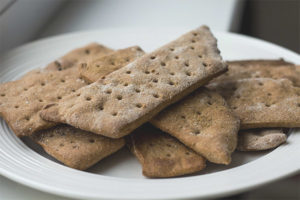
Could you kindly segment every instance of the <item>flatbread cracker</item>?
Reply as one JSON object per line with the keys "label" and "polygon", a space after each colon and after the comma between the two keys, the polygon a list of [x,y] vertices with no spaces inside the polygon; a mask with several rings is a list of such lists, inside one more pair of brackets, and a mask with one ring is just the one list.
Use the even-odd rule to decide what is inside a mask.
{"label": "flatbread cracker", "polygon": [[166,107],[187,95],[197,88],[206,83],[214,77],[219,75],[227,70],[226,64],[222,61],[217,48],[216,40],[207,27],[203,26],[182,36],[178,39],[168,44],[149,54],[145,55],[124,67],[106,76],[104,80],[101,79],[94,83],[77,91],[75,94],[69,96],[60,103],[51,105],[41,112],[41,117],[47,120],[57,122],[66,123],[78,128],[113,138],[119,138],[128,134],[136,128],[150,119]]}
{"label": "flatbread cracker", "polygon": [[208,86],[212,89],[215,90],[224,97],[228,104],[233,110],[236,115],[241,119],[241,129],[276,127],[300,127],[300,88],[293,86],[292,82],[286,79],[280,79],[276,80],[269,78],[255,78],[253,79],[246,79],[217,83],[213,83]]}
{"label": "flatbread cracker", "polygon": [[46,152],[69,167],[81,170],[85,170],[104,158],[112,154],[120,149],[125,145],[125,141],[123,138],[119,139],[112,139],[81,130],[67,125],[59,125],[46,130],[35,133],[32,137],[32,139],[43,147]]}
{"label": "flatbread cracker", "polygon": [[300,67],[284,61],[282,60],[249,60],[247,61],[234,61],[228,62],[228,71],[224,74],[216,78],[212,82],[218,83],[226,81],[230,81],[242,79],[247,78],[269,78],[278,79],[285,78],[291,80],[295,86],[300,86]]}
{"label": "flatbread cracker", "polygon": [[75,49],[67,53],[67,54],[56,60],[47,65],[45,69],[47,70],[54,71],[59,71],[71,68],[92,57],[96,57],[98,58],[111,53],[115,51],[111,49],[102,45],[96,43],[92,43],[83,47]]}
{"label": "flatbread cracker", "polygon": [[104,79],[106,75],[121,68],[122,67],[128,64],[137,58],[142,56],[144,54],[143,50],[139,47],[137,46],[133,46],[135,47],[131,47],[124,49],[119,50],[98,59],[92,59],[80,65],[79,68],[81,77],[86,81],[90,83],[97,81],[100,78]]}
{"label": "flatbread cracker", "polygon": [[[88,84],[81,78],[77,67],[72,67],[70,60],[76,57],[76,62],[86,62],[87,56],[85,55],[79,56],[89,49],[90,60],[94,59],[100,61],[103,56],[112,51],[101,45],[96,44],[92,44],[72,51],[61,59],[67,65],[62,65],[62,70],[55,70],[54,68],[48,69],[41,69],[33,70],[24,75],[21,79],[14,81],[5,83],[0,85],[0,114],[5,120],[18,137],[29,136],[36,131],[46,129],[55,125],[55,123],[44,120],[40,118],[39,113],[41,109],[50,103],[54,103],[59,101],[65,97],[63,96],[76,92],[76,90]],[[121,53],[113,53],[110,55],[115,57]],[[102,71],[102,75],[105,75],[111,71]],[[114,60],[118,61],[118,57]]]}
{"label": "flatbread cracker", "polygon": [[276,129],[255,129],[245,130],[240,132],[238,138],[238,143],[237,150],[242,151],[258,151],[272,149],[277,147],[286,142],[287,137],[283,130],[278,128]]}
{"label": "flatbread cracker", "polygon": [[170,134],[178,139],[183,143],[210,161],[215,163],[224,164],[229,164],[231,161],[231,153],[235,150],[237,143],[237,135],[239,128],[239,119],[233,115],[233,113],[224,100],[220,95],[205,88],[200,88],[187,97],[165,109],[151,120],[151,123],[158,128]]}
{"label": "flatbread cracker", "polygon": [[194,173],[199,171],[205,168],[206,164],[204,158],[185,146],[176,139],[169,135],[159,130],[148,124],[146,124],[137,129],[131,134],[127,137],[127,143],[129,147],[132,152],[137,158],[141,164],[143,169],[143,174],[148,177],[171,177]]}
{"label": "flatbread cracker", "polygon": [[30,135],[36,131],[48,128],[54,125],[55,123],[46,121],[40,118],[39,113],[45,106],[52,102],[57,102],[64,98],[65,95],[73,93],[78,89],[86,84],[83,80],[79,78],[79,74],[77,68],[70,68],[62,71],[52,71],[36,70],[30,74],[19,80],[5,83],[0,86],[0,114],[18,137]]}

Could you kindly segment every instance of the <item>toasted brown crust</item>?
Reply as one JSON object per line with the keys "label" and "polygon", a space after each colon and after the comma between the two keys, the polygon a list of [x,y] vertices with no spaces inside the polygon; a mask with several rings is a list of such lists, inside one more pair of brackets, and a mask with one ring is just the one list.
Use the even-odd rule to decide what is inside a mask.
{"label": "toasted brown crust", "polygon": [[253,78],[251,79],[244,79],[210,84],[209,87],[214,90],[220,93],[225,99],[234,112],[241,120],[241,129],[276,127],[300,127],[300,88],[293,86],[292,82],[286,79],[279,79],[277,80],[269,78]]}
{"label": "toasted brown crust", "polygon": [[99,161],[117,151],[122,148],[125,144],[125,140],[123,138],[119,139],[112,139],[108,138],[88,132],[66,125],[59,125],[49,129],[41,131],[36,133],[32,136],[33,140],[42,146],[47,153],[63,163],[68,166],[75,169],[84,170],[90,167]]}
{"label": "toasted brown crust", "polygon": [[151,123],[155,126],[177,138],[186,145],[210,161],[215,163],[224,164],[229,164],[231,161],[231,153],[235,150],[237,143],[237,133],[239,129],[239,119],[233,115],[233,113],[226,103],[224,99],[218,94],[205,88],[200,88],[187,97],[164,110],[152,119]]}
{"label": "toasted brown crust", "polygon": [[240,131],[239,136],[237,150],[242,151],[260,151],[275,148],[286,142],[287,137],[283,130],[279,128],[274,128],[272,129],[252,129],[248,130]]}
{"label": "toasted brown crust", "polygon": [[137,58],[142,56],[144,54],[143,50],[139,47],[137,46],[133,46],[135,47],[131,47],[124,49],[118,50],[112,53],[105,56],[101,57],[98,59],[91,59],[87,60],[87,63],[84,63],[79,66],[79,69],[81,77],[86,81],[90,83],[95,82],[100,78],[104,79],[106,75],[112,72],[117,70],[133,61]]}
{"label": "toasted brown crust", "polygon": [[118,138],[126,135],[139,126],[150,119],[160,111],[169,105],[177,101],[190,93],[216,76],[227,70],[226,64],[222,61],[217,48],[216,40],[207,27],[201,27],[188,33],[176,40],[168,44],[149,54],[145,55],[126,66],[110,74],[103,80],[99,80],[92,84],[77,91],[76,94],[68,96],[64,101],[56,105],[49,107],[41,112],[42,118],[52,121],[66,123],[79,128],[114,138]]}
{"label": "toasted brown crust", "polygon": [[131,135],[127,136],[127,144],[134,155],[137,157],[143,168],[143,174],[148,177],[171,177],[194,173],[200,171],[206,167],[204,158],[185,146],[176,139],[171,136],[164,133],[148,124],[146,124],[134,131]]}

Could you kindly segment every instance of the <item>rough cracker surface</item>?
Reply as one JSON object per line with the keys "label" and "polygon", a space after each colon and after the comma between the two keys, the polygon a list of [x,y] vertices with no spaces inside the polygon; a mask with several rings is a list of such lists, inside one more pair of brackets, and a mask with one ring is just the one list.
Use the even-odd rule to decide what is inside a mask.
{"label": "rough cracker surface", "polygon": [[271,149],[277,147],[286,142],[287,137],[283,130],[278,128],[276,129],[255,129],[245,130],[240,132],[238,138],[238,143],[237,150],[242,151],[258,151]]}
{"label": "rough cracker surface", "polygon": [[300,67],[284,61],[285,60],[247,60],[245,61],[234,61],[228,62],[228,71],[222,75],[211,81],[216,83],[216,82],[220,83],[220,82],[237,80],[247,78],[269,78],[278,79],[285,78],[291,80],[295,86],[300,86]]}
{"label": "rough cracker surface", "polygon": [[143,50],[139,47],[137,46],[133,46],[135,47],[131,47],[124,49],[118,50],[112,53],[98,59],[93,59],[87,60],[87,63],[82,63],[79,67],[81,77],[86,81],[90,83],[95,82],[100,78],[104,79],[106,75],[112,72],[117,70],[133,61],[137,58],[142,56],[144,54]]}
{"label": "rough cracker surface", "polygon": [[61,71],[66,69],[71,68],[92,57],[98,57],[98,58],[111,53],[113,52],[113,50],[109,48],[99,44],[95,43],[91,43],[83,47],[75,49],[69,52],[65,55],[58,59],[52,62],[46,66],[46,70],[55,71]]}
{"label": "rough cracker surface", "polygon": [[226,71],[227,67],[220,57],[217,47],[216,40],[207,27],[203,26],[186,34],[174,41],[149,54],[145,55],[124,67],[110,74],[103,81],[102,79],[90,85],[79,90],[74,94],[67,97],[60,103],[50,106],[41,112],[42,118],[52,121],[66,123],[78,128],[114,138],[118,138],[126,135],[139,126],[150,119],[156,114],[169,105],[177,101],[190,93],[197,88],[206,83],[214,77]]}
{"label": "rough cracker surface", "polygon": [[131,134],[127,138],[127,144],[132,152],[138,159],[142,166],[143,170],[143,174],[148,177],[171,177],[194,173],[199,171],[205,168],[206,164],[204,158],[185,146],[173,137],[159,130],[148,124],[145,124],[137,129]]}
{"label": "rough cracker surface", "polygon": [[86,84],[83,80],[79,78],[79,74],[77,68],[71,68],[61,71],[55,71],[35,70],[29,73],[31,74],[25,76],[19,80],[5,83],[0,85],[0,114],[17,136],[22,137],[20,136],[30,135],[34,132],[40,130],[53,126],[54,123],[43,120],[39,115],[40,110],[50,103],[61,101],[64,97],[66,95],[73,93],[78,89]]}
{"label": "rough cracker surface", "polygon": [[231,161],[231,153],[235,150],[237,143],[237,135],[239,128],[239,119],[233,115],[233,113],[223,98],[218,94],[205,88],[200,88],[184,99],[170,106],[154,117],[151,121],[153,125],[177,138],[183,143],[210,161],[215,163],[224,164],[229,164]]}
{"label": "rough cracker surface", "polygon": [[215,90],[224,97],[228,104],[233,110],[236,115],[241,119],[241,129],[274,127],[300,127],[300,88],[293,86],[292,82],[286,79],[279,79],[277,80],[269,78],[255,78],[253,79],[245,79],[233,81],[229,81],[220,83],[213,83],[208,86],[212,89]]}
{"label": "rough cracker surface", "polygon": [[118,139],[112,139],[81,130],[67,125],[59,125],[49,129],[33,134],[32,139],[43,147],[46,152],[56,159],[60,161],[66,165],[73,168],[81,170],[85,170],[104,158],[112,154],[120,149],[124,146],[125,142],[124,138]]}

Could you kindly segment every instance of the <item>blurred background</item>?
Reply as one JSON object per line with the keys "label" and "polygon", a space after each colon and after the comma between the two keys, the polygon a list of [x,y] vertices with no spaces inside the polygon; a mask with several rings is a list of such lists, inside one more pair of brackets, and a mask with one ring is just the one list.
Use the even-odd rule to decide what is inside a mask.
{"label": "blurred background", "polygon": [[[153,28],[154,31],[159,28],[178,27],[194,28],[202,24],[206,24],[216,31],[225,31],[239,33],[263,39],[285,47],[293,51],[300,53],[300,1],[296,0],[154,0],[148,1],[144,0],[0,0],[0,54],[20,45],[37,39],[75,31],[99,29],[136,28]],[[257,199],[300,199],[300,182],[298,176],[276,182],[245,193],[226,198],[224,199],[240,199],[244,200]],[[5,195],[6,199],[19,199],[21,193],[23,199],[30,199],[40,197],[39,199],[61,199],[22,186],[0,176],[0,198]],[[19,194],[12,192],[12,188],[17,189]]]}
{"label": "blurred background", "polygon": [[298,0],[152,0],[150,1],[144,0],[34,0],[0,0],[0,53],[19,45],[42,37],[46,37],[64,33],[83,30],[117,28],[134,28],[153,27],[153,29],[161,27],[174,27],[183,26],[189,28],[194,28],[202,24],[206,24],[215,30],[235,32],[263,39],[280,45],[300,53],[300,1]]}

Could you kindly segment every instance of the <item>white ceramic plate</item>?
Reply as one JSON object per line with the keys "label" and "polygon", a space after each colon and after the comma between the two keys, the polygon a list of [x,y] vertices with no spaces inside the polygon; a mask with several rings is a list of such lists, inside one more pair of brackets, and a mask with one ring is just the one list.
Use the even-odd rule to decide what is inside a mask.
{"label": "white ceramic plate", "polygon": [[[0,125],[0,173],[5,176],[22,184],[47,192],[74,198],[95,199],[144,199],[197,198],[218,197],[241,192],[298,172],[300,168],[300,134],[298,130],[293,130],[289,136],[287,143],[274,150],[261,153],[234,153],[232,165],[226,166],[209,164],[206,170],[194,175],[176,178],[156,179],[147,179],[142,176],[140,166],[136,159],[125,149],[102,161],[86,172],[71,169],[49,159],[43,150],[27,141],[23,142],[12,133],[2,119]],[[18,48],[0,57],[0,81],[4,82],[15,79],[33,68],[41,67],[70,50],[93,41],[99,42],[113,48],[121,48],[133,45],[139,45],[146,51],[151,51],[163,44],[174,39],[189,30],[183,28],[173,29],[148,30],[144,29],[119,29],[74,33],[37,41]],[[291,62],[300,63],[300,56],[290,51],[278,46],[259,40],[235,34],[215,32],[224,59],[238,59],[283,58]]]}

